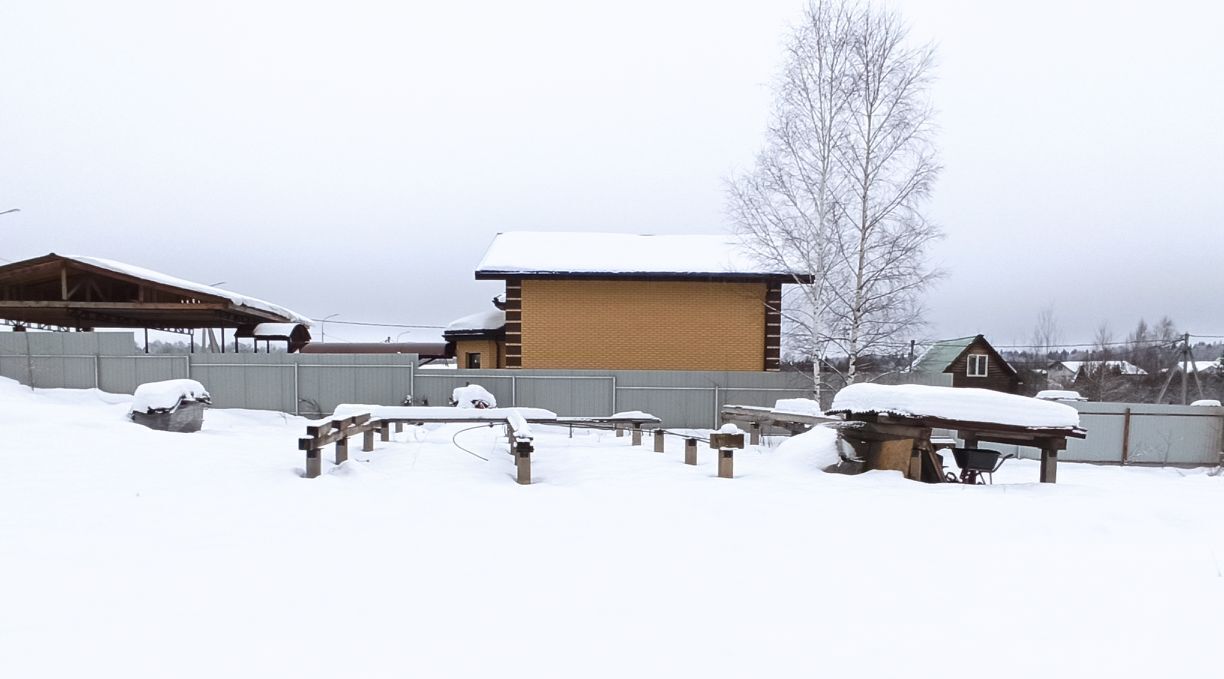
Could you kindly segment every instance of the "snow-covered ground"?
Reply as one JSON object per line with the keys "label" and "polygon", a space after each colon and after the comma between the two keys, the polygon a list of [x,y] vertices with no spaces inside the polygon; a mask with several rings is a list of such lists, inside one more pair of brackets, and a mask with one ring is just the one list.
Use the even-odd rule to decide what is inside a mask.
{"label": "snow-covered ground", "polygon": [[268,412],[211,410],[197,435],[150,431],[125,419],[132,398],[91,391],[39,390],[0,383],[0,677],[981,677],[1218,677],[1222,671],[1217,646],[1224,631],[1224,477],[1189,471],[1061,465],[1058,485],[1038,485],[1036,462],[1008,462],[992,487],[917,484],[889,472],[850,477],[820,473],[814,464],[824,443],[750,449],[737,456],[735,480],[716,479],[712,452],[703,447],[697,468],[682,465],[682,440],[669,438],[665,455],[608,433],[536,428],[535,485],[518,486],[498,430],[460,425],[407,431],[368,454],[351,447],[352,461],[311,481],[300,477],[305,458],[295,447],[306,421]]}

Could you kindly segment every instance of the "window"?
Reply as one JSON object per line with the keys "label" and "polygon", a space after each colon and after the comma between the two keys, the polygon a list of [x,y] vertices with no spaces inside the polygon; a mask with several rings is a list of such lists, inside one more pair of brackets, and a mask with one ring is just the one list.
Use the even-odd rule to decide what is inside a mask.
{"label": "window", "polygon": [[481,366],[481,354],[478,352],[467,352],[465,359],[465,367],[469,369],[479,369]]}
{"label": "window", "polygon": [[986,377],[988,373],[988,356],[984,354],[970,354],[968,357],[967,376],[972,377]]}

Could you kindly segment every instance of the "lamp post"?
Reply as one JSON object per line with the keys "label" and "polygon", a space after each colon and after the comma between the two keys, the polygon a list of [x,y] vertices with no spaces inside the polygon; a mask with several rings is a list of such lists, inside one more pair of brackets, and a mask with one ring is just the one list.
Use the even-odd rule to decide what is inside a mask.
{"label": "lamp post", "polygon": [[339,315],[338,313],[334,313],[321,319],[321,329],[320,327],[321,335],[320,343],[325,343],[326,339],[325,331],[325,327],[326,321]]}

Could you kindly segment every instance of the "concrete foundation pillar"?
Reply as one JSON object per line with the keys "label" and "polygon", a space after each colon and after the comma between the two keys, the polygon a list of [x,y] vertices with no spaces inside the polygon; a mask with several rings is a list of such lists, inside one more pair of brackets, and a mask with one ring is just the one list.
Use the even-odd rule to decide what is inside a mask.
{"label": "concrete foundation pillar", "polygon": [[654,452],[659,453],[665,452],[665,441],[664,439],[665,435],[663,429],[654,429]]}
{"label": "concrete foundation pillar", "polygon": [[760,445],[761,441],[761,424],[758,422],[752,422],[750,425],[750,445]]}
{"label": "concrete foundation pillar", "polygon": [[624,436],[624,426],[618,423],[614,425],[615,432],[615,436],[619,438]]}
{"label": "concrete foundation pillar", "polygon": [[697,465],[697,448],[698,440],[695,438],[688,438],[685,440],[684,453],[684,463],[690,465]]}
{"label": "concrete foundation pillar", "polygon": [[402,433],[403,431],[404,426],[403,422],[396,422],[395,425],[395,432],[398,433]]}
{"label": "concrete foundation pillar", "polygon": [[631,445],[636,446],[640,446],[642,442],[642,433],[641,428],[639,424],[633,424],[632,434]]}
{"label": "concrete foundation pillar", "polygon": [[388,422],[382,422],[379,426],[379,430],[380,440],[384,442],[388,442],[390,440],[391,424]]}
{"label": "concrete foundation pillar", "polygon": [[374,450],[374,443],[375,431],[372,429],[368,429],[363,432],[363,445],[362,450],[365,452],[369,452]]}

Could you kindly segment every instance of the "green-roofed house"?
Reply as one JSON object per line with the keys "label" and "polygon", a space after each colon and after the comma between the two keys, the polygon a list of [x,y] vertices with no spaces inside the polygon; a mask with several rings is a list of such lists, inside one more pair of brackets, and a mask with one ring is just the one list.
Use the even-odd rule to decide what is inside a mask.
{"label": "green-roofed house", "polygon": [[961,388],[967,387],[988,389],[1009,393],[1018,393],[1021,381],[1018,374],[982,335],[971,336],[934,342],[914,363],[913,372],[917,378],[946,374],[951,376],[951,386]]}

